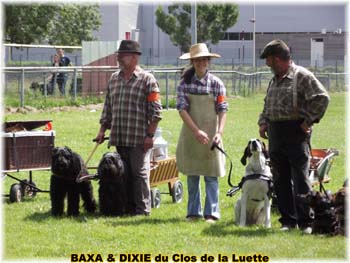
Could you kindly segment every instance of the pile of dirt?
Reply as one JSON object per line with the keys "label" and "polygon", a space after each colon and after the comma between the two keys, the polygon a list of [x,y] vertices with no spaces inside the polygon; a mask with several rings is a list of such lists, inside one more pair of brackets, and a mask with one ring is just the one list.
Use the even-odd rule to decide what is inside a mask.
{"label": "pile of dirt", "polygon": [[6,114],[16,114],[21,113],[19,114],[38,113],[50,112],[71,111],[95,111],[102,110],[103,108],[103,104],[89,104],[91,105],[71,106],[67,106],[55,107],[43,109],[38,109],[34,107],[29,106],[19,107],[5,107],[4,112]]}

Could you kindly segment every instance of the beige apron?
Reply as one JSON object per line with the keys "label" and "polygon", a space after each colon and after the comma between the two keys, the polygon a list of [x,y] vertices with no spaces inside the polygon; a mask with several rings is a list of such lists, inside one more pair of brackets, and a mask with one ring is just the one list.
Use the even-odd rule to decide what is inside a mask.
{"label": "beige apron", "polygon": [[[185,175],[199,175],[215,177],[221,177],[225,176],[225,156],[220,152],[217,149],[211,150],[212,140],[217,130],[218,122],[218,116],[216,113],[214,99],[211,95],[198,95],[188,94],[190,108],[188,112],[194,122],[199,128],[207,133],[210,139],[209,143],[205,145],[198,142],[189,127],[184,123],[181,130],[176,151],[176,159],[178,170]],[[219,147],[223,147],[221,142]]]}

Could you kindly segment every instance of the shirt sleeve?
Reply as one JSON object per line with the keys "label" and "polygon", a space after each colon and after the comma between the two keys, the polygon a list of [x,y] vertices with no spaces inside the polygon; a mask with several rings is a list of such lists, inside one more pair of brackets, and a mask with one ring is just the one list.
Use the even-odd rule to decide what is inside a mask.
{"label": "shirt sleeve", "polygon": [[107,87],[107,91],[105,100],[104,104],[103,109],[100,120],[100,125],[106,128],[106,129],[110,129],[111,128],[112,116],[112,108],[110,95],[111,93],[110,89],[111,85],[110,84],[111,81],[109,81],[109,83]]}
{"label": "shirt sleeve", "polygon": [[301,108],[302,109],[301,114],[307,124],[311,126],[314,123],[318,123],[324,115],[328,106],[330,98],[326,90],[318,79],[313,75],[315,74],[310,74],[302,79],[301,82],[302,90],[304,94],[304,99],[303,104]]}
{"label": "shirt sleeve", "polygon": [[272,80],[270,80],[268,86],[267,92],[265,97],[264,100],[264,104],[263,109],[259,116],[258,121],[258,125],[260,126],[266,124],[268,124],[269,121],[266,113],[266,109],[267,107],[266,102],[268,94],[268,91],[271,84]]}
{"label": "shirt sleeve", "polygon": [[226,89],[223,83],[220,79],[218,79],[214,82],[215,84],[214,90],[216,91],[215,94],[215,98],[216,112],[218,113],[223,112],[227,112],[228,110],[228,104],[226,100]]}
{"label": "shirt sleeve", "polygon": [[160,96],[160,90],[159,85],[155,78],[152,74],[149,74],[148,78],[146,83],[148,92],[147,95],[147,108],[148,112],[147,115],[148,119],[150,122],[157,121],[161,120],[161,116],[162,106]]}
{"label": "shirt sleeve", "polygon": [[182,79],[178,87],[177,88],[177,98],[176,107],[178,111],[187,110],[189,109],[189,104],[184,91],[185,87],[186,83],[185,85],[184,79],[183,81]]}

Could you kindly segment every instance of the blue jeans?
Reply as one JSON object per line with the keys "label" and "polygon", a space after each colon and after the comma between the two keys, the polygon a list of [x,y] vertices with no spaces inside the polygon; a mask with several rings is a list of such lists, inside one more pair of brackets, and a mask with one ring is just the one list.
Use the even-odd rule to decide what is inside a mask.
{"label": "blue jeans", "polygon": [[[204,216],[212,216],[218,219],[220,218],[219,205],[219,195],[218,178],[216,177],[202,176],[204,177],[206,194],[204,210]],[[193,175],[191,176],[187,176],[188,192],[188,197],[187,216],[197,216],[202,217],[203,215],[201,202],[200,185],[200,176]]]}

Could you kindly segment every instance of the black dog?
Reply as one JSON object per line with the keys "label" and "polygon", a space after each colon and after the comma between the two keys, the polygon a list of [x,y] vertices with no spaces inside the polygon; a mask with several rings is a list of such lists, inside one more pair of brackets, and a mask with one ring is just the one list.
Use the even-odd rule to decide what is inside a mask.
{"label": "black dog", "polygon": [[346,219],[347,215],[346,210],[346,201],[348,198],[348,193],[349,189],[346,182],[343,187],[338,190],[333,196],[332,200],[334,204],[335,208],[335,212],[338,223],[337,229],[336,230],[338,235],[344,235],[347,233],[346,228],[346,224],[347,220]]}
{"label": "black dog", "polygon": [[99,201],[100,211],[102,215],[111,216],[119,216],[124,215],[131,212],[130,211],[128,203],[127,186],[127,180],[126,165],[118,153],[112,152],[114,153],[105,153],[98,166],[97,172],[99,181]]}
{"label": "black dog", "polygon": [[323,193],[316,191],[312,191],[304,196],[300,197],[302,202],[304,202],[312,208],[314,212],[314,219],[312,225],[312,234],[327,234],[334,235],[338,234],[339,223],[336,216],[336,212],[334,204],[331,193],[327,192],[328,193]]}
{"label": "black dog", "polygon": [[50,184],[50,195],[51,199],[52,215],[57,216],[63,215],[64,209],[64,200],[67,195],[67,216],[75,216],[79,215],[79,208],[80,194],[84,203],[84,207],[87,212],[91,213],[95,212],[97,206],[94,198],[92,185],[90,181],[86,181],[79,183],[76,182],[76,178],[88,172],[82,159],[78,154],[73,152],[69,147],[57,147],[52,150],[52,161],[51,168],[52,174]]}

